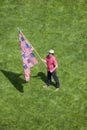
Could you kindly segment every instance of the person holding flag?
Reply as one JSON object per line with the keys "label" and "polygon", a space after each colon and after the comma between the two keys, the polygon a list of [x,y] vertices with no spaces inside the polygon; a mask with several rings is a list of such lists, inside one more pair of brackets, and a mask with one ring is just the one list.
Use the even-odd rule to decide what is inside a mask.
{"label": "person holding flag", "polygon": [[53,80],[54,78],[56,85],[55,83],[56,91],[60,90],[59,89],[60,85],[58,77],[56,73],[56,69],[58,68],[58,64],[56,59],[54,55],[54,50],[50,49],[52,50],[49,50],[48,55],[47,54],[46,59],[42,59],[43,62],[47,64],[47,82],[45,86],[42,87],[49,87],[51,83],[51,77],[53,77]]}
{"label": "person holding flag", "polygon": [[25,37],[23,33],[22,33],[20,29],[19,30],[19,38],[21,51],[23,64],[25,76],[26,83],[27,82],[30,80],[30,68],[36,65],[37,63],[38,65],[38,61],[35,56],[33,52],[35,50],[36,53],[45,65],[47,65],[47,82],[45,86],[43,87],[47,87],[50,86],[51,82],[51,77],[53,77],[53,80],[54,78],[56,85],[55,83],[56,89],[57,92],[59,90],[59,86],[60,86],[58,77],[56,73],[56,69],[58,68],[58,64],[56,59],[54,55],[54,50],[50,49],[52,50],[49,50],[49,53],[46,57],[46,59],[42,59],[38,53],[33,47],[30,43]]}

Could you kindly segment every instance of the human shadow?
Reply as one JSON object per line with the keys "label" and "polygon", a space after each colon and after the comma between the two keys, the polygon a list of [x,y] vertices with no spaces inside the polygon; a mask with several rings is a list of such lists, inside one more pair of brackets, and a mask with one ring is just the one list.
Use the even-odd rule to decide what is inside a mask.
{"label": "human shadow", "polygon": [[[38,78],[42,80],[46,85],[47,81],[47,76],[44,74],[46,73],[41,72],[37,73],[37,75],[31,77],[36,78]],[[52,84],[55,88],[55,83],[52,81],[51,80],[51,86]]]}
{"label": "human shadow", "polygon": [[38,72],[37,75],[31,77],[36,78],[37,78],[41,79],[45,84],[47,80],[46,77],[45,73],[41,72]]}
{"label": "human shadow", "polygon": [[20,76],[23,74],[20,74],[8,71],[4,70],[0,70],[8,79],[18,91],[23,92],[24,92],[23,87],[23,85],[21,84],[25,83],[25,79],[24,81]]}

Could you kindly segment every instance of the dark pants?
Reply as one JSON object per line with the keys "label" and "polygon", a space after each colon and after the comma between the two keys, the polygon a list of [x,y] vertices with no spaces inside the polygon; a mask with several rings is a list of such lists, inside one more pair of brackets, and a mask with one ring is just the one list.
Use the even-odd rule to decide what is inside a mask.
{"label": "dark pants", "polygon": [[58,76],[56,75],[56,71],[52,72],[52,74],[49,70],[47,73],[47,85],[48,87],[51,83],[51,77],[53,77],[53,80],[54,78],[56,85],[55,83],[56,88],[60,88],[58,87],[60,86]]}

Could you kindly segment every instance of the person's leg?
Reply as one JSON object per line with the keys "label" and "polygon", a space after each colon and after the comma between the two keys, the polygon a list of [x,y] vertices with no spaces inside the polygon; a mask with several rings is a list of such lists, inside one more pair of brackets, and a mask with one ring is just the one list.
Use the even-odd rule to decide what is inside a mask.
{"label": "person's leg", "polygon": [[56,71],[55,71],[53,72],[52,73],[53,79],[55,80],[56,84],[56,88],[59,88],[60,86],[58,77],[56,73]]}
{"label": "person's leg", "polygon": [[51,74],[49,70],[47,73],[47,85],[48,87],[51,83]]}

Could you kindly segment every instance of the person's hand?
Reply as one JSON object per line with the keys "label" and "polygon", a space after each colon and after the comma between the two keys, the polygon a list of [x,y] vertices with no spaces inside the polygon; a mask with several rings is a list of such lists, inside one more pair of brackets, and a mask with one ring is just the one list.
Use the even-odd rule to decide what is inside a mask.
{"label": "person's hand", "polygon": [[46,60],[41,58],[42,62],[46,63]]}
{"label": "person's hand", "polygon": [[52,70],[49,72],[52,73],[54,71]]}

